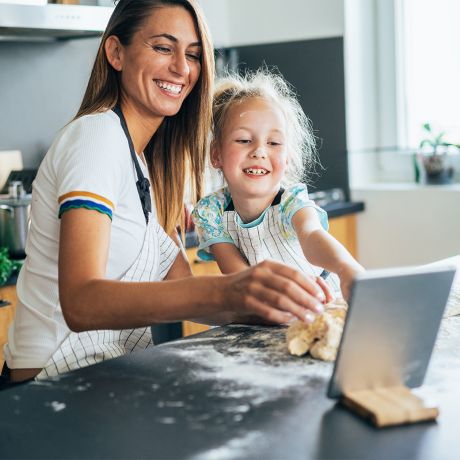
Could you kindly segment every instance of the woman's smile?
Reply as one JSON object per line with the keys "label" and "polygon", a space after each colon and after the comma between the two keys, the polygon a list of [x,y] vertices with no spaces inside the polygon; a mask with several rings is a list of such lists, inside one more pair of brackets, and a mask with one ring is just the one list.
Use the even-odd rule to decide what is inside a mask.
{"label": "woman's smile", "polygon": [[154,80],[156,84],[163,92],[169,96],[180,96],[181,93],[184,86],[183,84],[176,84],[171,82],[160,80]]}

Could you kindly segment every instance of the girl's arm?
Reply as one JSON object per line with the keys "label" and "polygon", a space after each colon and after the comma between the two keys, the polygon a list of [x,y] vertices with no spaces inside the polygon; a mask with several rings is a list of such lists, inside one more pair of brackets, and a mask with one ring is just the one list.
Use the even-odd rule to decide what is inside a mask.
{"label": "girl's arm", "polygon": [[223,315],[255,315],[269,322],[284,323],[295,317],[308,321],[313,319],[312,311],[320,311],[322,306],[319,300],[323,295],[314,278],[302,276],[298,271],[275,262],[264,262],[241,272],[231,275],[193,277],[155,282],[129,282],[105,279],[111,226],[110,219],[105,215],[88,209],[72,209],[62,215],[60,229],[59,272],[59,291],[61,307],[69,328],[77,332],[99,329],[116,329],[140,327],[158,323],[189,319],[221,317]]}
{"label": "girl's arm", "polygon": [[223,274],[228,274],[242,271],[247,269],[249,265],[244,259],[240,252],[234,244],[228,243],[215,243],[210,247],[213,254],[220,269]]}
{"label": "girl's arm", "polygon": [[343,295],[347,300],[351,283],[357,273],[365,270],[353,257],[340,242],[323,229],[319,220],[317,212],[313,207],[305,207],[296,212],[292,219],[292,223],[300,242],[304,254],[311,263],[318,266],[323,267],[327,270],[335,273],[339,276]]}

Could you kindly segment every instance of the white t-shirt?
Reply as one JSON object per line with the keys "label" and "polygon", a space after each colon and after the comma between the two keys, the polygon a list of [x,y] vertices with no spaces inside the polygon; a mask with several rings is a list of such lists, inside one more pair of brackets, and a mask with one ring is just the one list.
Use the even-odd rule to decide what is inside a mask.
{"label": "white t-shirt", "polygon": [[[67,209],[82,207],[98,210],[112,218],[106,279],[120,279],[134,262],[142,247],[146,224],[136,186],[137,178],[126,138],[117,115],[111,111],[102,113],[84,116],[72,122],[63,128],[43,160],[33,185],[31,219],[26,248],[27,257],[18,279],[17,287],[18,303],[15,321],[9,331],[8,342],[4,349],[6,362],[10,368],[36,368],[43,367],[69,331],[62,314],[58,292],[58,260],[60,221],[59,215]],[[147,167],[139,160],[143,174],[148,177]]]}

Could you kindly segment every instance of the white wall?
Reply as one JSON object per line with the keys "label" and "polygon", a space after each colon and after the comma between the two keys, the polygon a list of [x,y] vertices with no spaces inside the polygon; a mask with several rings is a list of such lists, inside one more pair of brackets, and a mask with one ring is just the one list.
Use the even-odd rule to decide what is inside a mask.
{"label": "white wall", "polygon": [[359,260],[366,268],[375,268],[423,264],[444,258],[460,254],[460,215],[458,204],[460,200],[460,185],[444,186],[421,186],[413,184],[377,184],[352,190],[352,200],[365,201],[366,211],[358,215],[358,242]]}
{"label": "white wall", "polygon": [[343,0],[285,0],[281,2],[277,0],[199,0],[207,17],[214,40],[217,47],[226,47],[300,40],[343,36],[344,24]]}
{"label": "white wall", "polygon": [[228,6],[230,1],[226,0],[198,0],[205,14],[207,20],[214,44],[215,48],[221,48],[230,46],[230,28]]}

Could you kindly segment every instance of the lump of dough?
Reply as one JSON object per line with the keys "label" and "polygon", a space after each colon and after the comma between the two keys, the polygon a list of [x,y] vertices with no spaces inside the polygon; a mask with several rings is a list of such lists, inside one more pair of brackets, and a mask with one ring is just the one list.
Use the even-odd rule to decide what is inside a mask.
{"label": "lump of dough", "polygon": [[323,315],[318,315],[313,323],[307,324],[301,321],[294,321],[288,329],[286,333],[286,337],[289,351],[292,355],[301,356],[305,354],[310,348],[314,340],[320,339],[325,334],[327,326]]}
{"label": "lump of dough", "polygon": [[325,310],[323,314],[317,316],[312,324],[307,324],[301,321],[294,322],[288,329],[286,333],[286,337],[289,353],[296,356],[301,356],[310,351],[311,356],[315,358],[327,361],[331,361],[335,360],[343,328],[345,318],[348,306],[343,299],[338,299],[325,305]]}
{"label": "lump of dough", "polygon": [[325,313],[327,328],[325,333],[321,339],[313,343],[309,351],[312,357],[318,359],[325,361],[334,361],[336,358],[338,348],[343,329],[344,321],[341,319],[334,318],[327,313]]}

